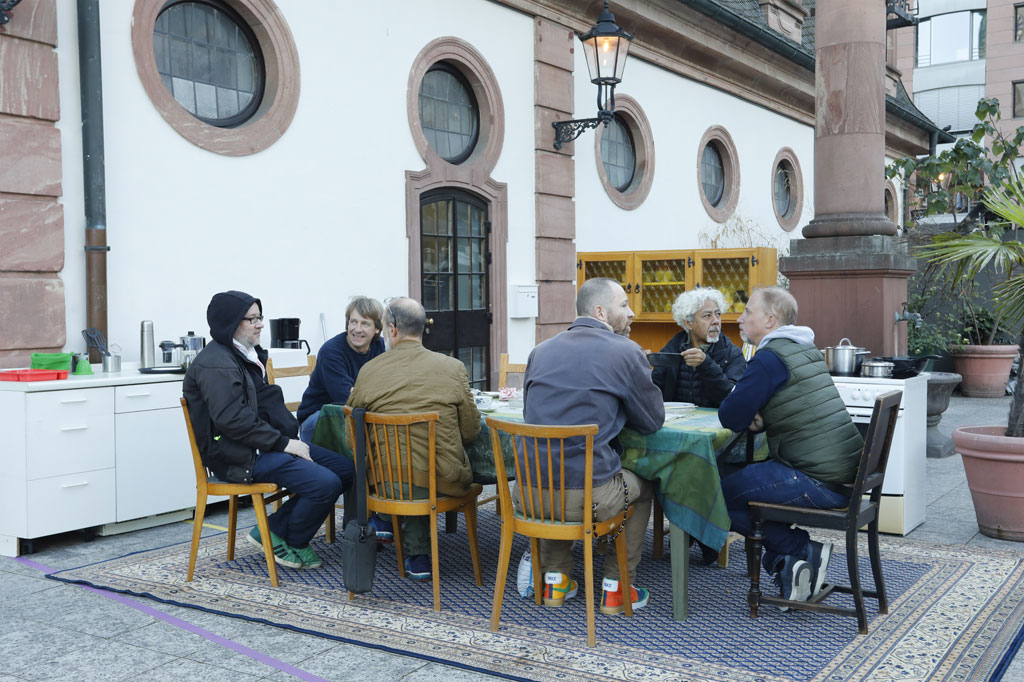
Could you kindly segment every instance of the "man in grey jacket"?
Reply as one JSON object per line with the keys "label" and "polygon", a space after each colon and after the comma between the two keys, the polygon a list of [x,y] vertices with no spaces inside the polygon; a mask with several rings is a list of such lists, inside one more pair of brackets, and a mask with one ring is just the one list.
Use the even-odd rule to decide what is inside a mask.
{"label": "man in grey jacket", "polygon": [[[593,465],[593,497],[596,520],[603,521],[622,513],[626,501],[635,508],[625,525],[630,576],[620,576],[617,561],[606,560],[601,612],[611,614],[623,612],[623,591],[619,578],[628,578],[634,610],[645,606],[649,590],[633,586],[651,507],[652,489],[650,483],[621,468],[618,435],[625,425],[647,435],[662,427],[665,415],[661,392],[653,383],[649,363],[642,349],[627,337],[633,314],[624,290],[615,280],[600,278],[587,280],[580,289],[576,303],[577,318],[568,330],[538,345],[529,356],[524,382],[524,414],[526,423],[553,425],[599,424],[599,431],[594,440]],[[544,605],[557,607],[576,594],[577,583],[569,577],[572,568],[571,541],[541,540],[541,564],[544,575]],[[585,440],[579,438],[568,441],[566,449],[566,520],[582,519],[585,454]]]}
{"label": "man in grey jacket", "polygon": [[[293,493],[286,503],[268,519],[276,562],[290,568],[319,568],[323,562],[308,543],[333,508],[342,489],[351,481],[354,471],[351,460],[329,450],[298,440],[298,422],[285,405],[281,387],[267,383],[266,370],[267,352],[258,344],[264,322],[260,300],[238,290],[214,294],[206,312],[213,341],[204,348],[191,365],[182,384],[202,462],[220,479],[233,482],[273,482]],[[247,539],[262,547],[258,528],[254,527]]]}

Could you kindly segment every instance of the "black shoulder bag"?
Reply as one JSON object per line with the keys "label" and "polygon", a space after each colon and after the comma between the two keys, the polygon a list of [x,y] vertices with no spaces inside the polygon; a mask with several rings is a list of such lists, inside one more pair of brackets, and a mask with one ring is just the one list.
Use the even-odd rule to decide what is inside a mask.
{"label": "black shoulder bag", "polygon": [[372,589],[377,550],[376,532],[374,528],[368,525],[366,496],[367,492],[366,473],[365,408],[358,408],[353,411],[355,449],[354,454],[354,461],[356,473],[355,492],[356,518],[350,520],[345,528],[342,540],[343,580],[346,591],[354,593],[366,593]]}

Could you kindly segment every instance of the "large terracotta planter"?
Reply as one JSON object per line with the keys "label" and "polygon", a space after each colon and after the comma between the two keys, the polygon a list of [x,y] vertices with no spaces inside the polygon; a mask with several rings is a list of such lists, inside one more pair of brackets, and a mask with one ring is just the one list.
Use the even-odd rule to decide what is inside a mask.
{"label": "large terracotta planter", "polygon": [[964,427],[955,430],[951,435],[957,451],[961,453],[969,487],[971,492],[980,531],[987,536],[1007,540],[1024,541],[1024,437],[1008,437],[1004,435],[1006,429],[1005,425],[993,426]]}
{"label": "large terracotta planter", "polygon": [[961,392],[967,397],[1000,397],[1005,395],[1005,388],[1013,362],[1018,351],[1018,345],[966,345],[950,348],[950,354],[953,358],[956,372],[963,377],[960,387]]}

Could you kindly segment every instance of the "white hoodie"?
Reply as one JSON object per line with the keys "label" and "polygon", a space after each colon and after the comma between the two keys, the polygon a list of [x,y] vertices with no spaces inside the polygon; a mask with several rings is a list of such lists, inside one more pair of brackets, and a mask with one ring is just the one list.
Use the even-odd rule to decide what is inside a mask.
{"label": "white hoodie", "polygon": [[758,350],[765,346],[766,343],[775,338],[783,338],[791,340],[797,343],[814,346],[814,333],[812,329],[806,326],[788,325],[783,325],[764,336],[758,345]]}

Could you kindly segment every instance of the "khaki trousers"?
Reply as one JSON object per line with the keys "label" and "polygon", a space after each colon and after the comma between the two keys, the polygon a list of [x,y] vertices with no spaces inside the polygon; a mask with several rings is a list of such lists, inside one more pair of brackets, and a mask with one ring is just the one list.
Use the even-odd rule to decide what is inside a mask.
{"label": "khaki trousers", "polygon": [[[635,509],[625,525],[630,583],[634,583],[652,507],[652,487],[650,482],[623,468],[605,483],[593,489],[593,499],[596,521],[604,521],[622,514],[627,491],[629,504]],[[540,541],[541,559],[542,572],[560,572],[570,576],[573,566],[572,541],[542,540]],[[565,492],[566,521],[582,521],[584,490],[572,489]],[[604,577],[615,580],[620,578],[613,547],[609,547],[609,551],[604,564]],[[522,509],[520,492],[517,484],[512,498],[517,510]],[[546,511],[548,501],[545,496],[544,502]]]}

